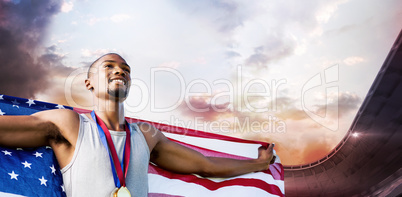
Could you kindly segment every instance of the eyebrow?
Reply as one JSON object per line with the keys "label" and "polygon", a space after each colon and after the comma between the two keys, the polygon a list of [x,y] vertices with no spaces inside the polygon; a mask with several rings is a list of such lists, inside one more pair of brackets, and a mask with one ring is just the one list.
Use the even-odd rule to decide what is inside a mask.
{"label": "eyebrow", "polygon": [[[101,63],[102,64],[106,63],[104,62],[116,63],[116,61],[112,60],[106,60]],[[130,68],[131,68],[127,63],[123,62],[122,64],[129,67]]]}

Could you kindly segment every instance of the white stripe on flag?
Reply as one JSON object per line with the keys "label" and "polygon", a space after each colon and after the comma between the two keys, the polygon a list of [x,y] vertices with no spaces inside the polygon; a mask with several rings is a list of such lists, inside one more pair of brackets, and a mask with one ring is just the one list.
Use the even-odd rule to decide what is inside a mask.
{"label": "white stripe on flag", "polygon": [[[251,193],[253,197],[254,196],[277,196],[255,187],[251,187],[239,186],[236,185],[223,187],[212,191],[200,185],[193,183],[189,183],[176,179],[170,179],[159,175],[153,174],[148,174],[150,189],[149,193],[159,193],[171,195],[176,195],[189,197],[222,196],[250,196]],[[173,191],[172,188],[176,188]]]}
{"label": "white stripe on flag", "polygon": [[239,156],[251,158],[257,158],[258,156],[258,149],[261,145],[259,144],[243,143],[227,141],[217,139],[197,137],[182,135],[164,132],[163,132],[166,137],[187,143],[193,145],[216,151]]}
{"label": "white stripe on flag", "polygon": [[8,193],[0,192],[0,197],[25,197],[25,196],[13,194]]}

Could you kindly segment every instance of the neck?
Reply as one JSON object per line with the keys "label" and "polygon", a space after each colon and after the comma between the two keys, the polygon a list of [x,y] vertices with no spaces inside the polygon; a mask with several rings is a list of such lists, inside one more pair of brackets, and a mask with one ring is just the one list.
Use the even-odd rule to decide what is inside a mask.
{"label": "neck", "polygon": [[104,122],[106,126],[109,130],[120,131],[125,131],[125,123],[124,110],[124,106],[122,102],[108,100],[103,102],[98,103],[95,107],[95,112],[100,119]]}

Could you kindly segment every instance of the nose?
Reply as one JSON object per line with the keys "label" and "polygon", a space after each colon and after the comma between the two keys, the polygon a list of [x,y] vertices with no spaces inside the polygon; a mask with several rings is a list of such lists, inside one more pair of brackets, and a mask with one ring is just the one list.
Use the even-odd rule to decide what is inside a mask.
{"label": "nose", "polygon": [[113,74],[115,75],[119,75],[124,76],[126,75],[123,69],[119,67],[115,67],[113,70]]}

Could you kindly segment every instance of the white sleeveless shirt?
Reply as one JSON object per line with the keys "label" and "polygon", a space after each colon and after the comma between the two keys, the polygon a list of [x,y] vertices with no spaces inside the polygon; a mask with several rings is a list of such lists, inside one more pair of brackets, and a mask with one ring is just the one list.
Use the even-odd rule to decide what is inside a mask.
{"label": "white sleeveless shirt", "polygon": [[[115,186],[108,153],[100,139],[96,124],[85,115],[80,114],[80,126],[74,154],[70,163],[61,170],[63,177],[64,187],[68,197],[93,197],[109,197]],[[150,156],[149,148],[142,133],[136,124],[130,124],[131,128],[131,151],[130,160],[126,180],[126,184],[133,197],[144,197],[148,195],[148,167]],[[111,131],[112,138],[119,156],[121,162],[126,134],[123,132]]]}

